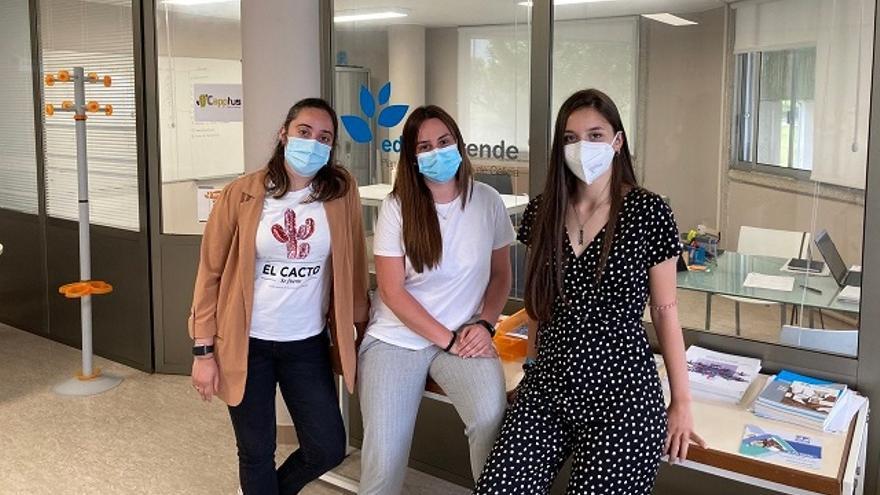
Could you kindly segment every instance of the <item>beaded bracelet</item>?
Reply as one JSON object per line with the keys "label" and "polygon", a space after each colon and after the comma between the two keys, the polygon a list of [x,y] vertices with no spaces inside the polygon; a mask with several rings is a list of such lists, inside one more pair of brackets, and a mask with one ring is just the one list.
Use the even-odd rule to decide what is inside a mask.
{"label": "beaded bracelet", "polygon": [[672,302],[664,305],[649,305],[649,306],[652,310],[661,311],[673,308],[677,306],[677,300],[676,300]]}

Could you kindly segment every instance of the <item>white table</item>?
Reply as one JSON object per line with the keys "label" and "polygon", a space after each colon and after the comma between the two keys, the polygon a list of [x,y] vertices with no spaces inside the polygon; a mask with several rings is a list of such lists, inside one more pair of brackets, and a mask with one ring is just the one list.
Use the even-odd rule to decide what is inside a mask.
{"label": "white table", "polygon": [[[377,207],[381,206],[382,202],[390,193],[392,189],[392,185],[388,184],[374,184],[359,187],[359,191],[362,205],[366,206]],[[528,195],[524,195],[501,194],[502,199],[508,212],[510,215],[519,214],[523,212],[529,200]]]}
{"label": "white table", "polygon": [[[859,411],[849,434],[832,434],[804,429],[800,427],[757,417],[747,409],[769,377],[761,375],[753,384],[740,404],[727,404],[697,400],[693,402],[695,429],[707,442],[706,450],[692,445],[689,451],[689,459],[677,465],[787,495],[863,495],[864,473],[866,461],[868,402]],[[738,454],[741,437],[746,424],[754,424],[766,429],[791,432],[808,431],[811,436],[821,439],[823,446],[823,458],[820,470],[802,468],[781,462],[762,461]],[[521,361],[503,361],[507,389],[512,391],[522,377]],[[323,481],[355,493],[358,486],[358,481],[330,472],[322,477]],[[423,397],[444,402],[450,402],[434,382],[429,382]],[[340,402],[347,431],[349,396],[344,391],[344,384],[340,382],[341,389]]]}
{"label": "white table", "polygon": [[[758,417],[747,409],[765,385],[768,375],[760,375],[749,389],[740,404],[726,404],[695,399],[692,406],[695,431],[708,442],[705,449],[692,445],[689,450],[688,457],[680,466],[780,493],[791,495],[862,495],[863,489],[867,435],[867,419],[869,408],[867,400],[858,413],[849,433],[843,434],[832,434]],[[746,423],[756,425],[763,429],[796,434],[802,432],[820,440],[822,444],[822,461],[819,470],[800,467],[780,461],[759,460],[740,454],[739,448]]]}

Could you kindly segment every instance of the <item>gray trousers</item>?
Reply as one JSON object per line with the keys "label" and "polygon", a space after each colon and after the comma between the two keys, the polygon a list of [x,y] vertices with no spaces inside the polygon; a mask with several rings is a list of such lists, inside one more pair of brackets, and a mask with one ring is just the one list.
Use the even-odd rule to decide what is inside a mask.
{"label": "gray trousers", "polygon": [[362,470],[359,495],[393,495],[401,493],[405,477],[416,418],[428,374],[440,385],[463,420],[469,444],[471,468],[474,481],[478,479],[498,434],[506,407],[505,380],[499,359],[476,358],[464,359],[444,352],[435,346],[420,350],[404,349],[367,336],[360,349],[358,367],[358,392],[364,424],[364,438],[362,452]]}

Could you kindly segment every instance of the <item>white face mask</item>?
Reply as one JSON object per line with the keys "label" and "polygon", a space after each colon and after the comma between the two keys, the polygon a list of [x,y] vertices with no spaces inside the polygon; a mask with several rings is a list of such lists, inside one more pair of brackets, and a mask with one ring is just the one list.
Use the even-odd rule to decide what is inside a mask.
{"label": "white face mask", "polygon": [[620,133],[616,133],[612,143],[581,141],[564,145],[565,162],[569,169],[582,181],[589,185],[593,184],[597,179],[609,171],[616,153],[612,146]]}

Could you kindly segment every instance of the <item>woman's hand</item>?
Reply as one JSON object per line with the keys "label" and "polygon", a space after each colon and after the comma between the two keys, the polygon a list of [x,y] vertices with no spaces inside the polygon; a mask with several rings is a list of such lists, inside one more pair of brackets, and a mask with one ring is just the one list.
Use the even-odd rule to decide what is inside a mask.
{"label": "woman's hand", "polygon": [[497,355],[492,338],[487,329],[477,324],[472,324],[464,327],[459,331],[459,337],[457,342],[458,350],[457,354],[462,358],[481,357],[491,358]]}
{"label": "woman's hand", "polygon": [[205,357],[195,357],[193,361],[192,372],[191,376],[193,386],[205,401],[210,401],[216,392],[219,385],[219,372],[217,363],[212,354]]}
{"label": "woman's hand", "polygon": [[673,401],[667,410],[668,420],[668,424],[667,437],[664,449],[664,453],[669,455],[669,463],[672,464],[682,461],[686,459],[690,442],[693,442],[703,448],[706,448],[706,443],[694,430],[693,418],[690,406],[690,402]]}

